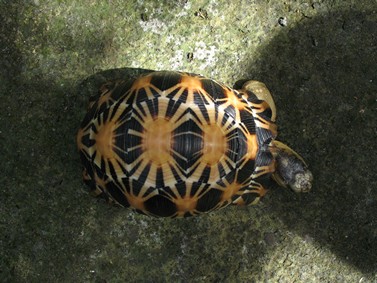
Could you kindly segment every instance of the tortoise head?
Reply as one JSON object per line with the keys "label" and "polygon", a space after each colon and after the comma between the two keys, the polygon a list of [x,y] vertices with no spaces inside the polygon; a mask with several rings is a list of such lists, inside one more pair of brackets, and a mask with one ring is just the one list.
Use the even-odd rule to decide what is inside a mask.
{"label": "tortoise head", "polygon": [[273,146],[272,152],[274,153],[276,162],[276,167],[275,171],[272,176],[273,178],[280,186],[287,187],[298,193],[308,192],[312,189],[313,175],[309,170],[307,165],[300,155],[286,145],[276,140],[272,142]]}

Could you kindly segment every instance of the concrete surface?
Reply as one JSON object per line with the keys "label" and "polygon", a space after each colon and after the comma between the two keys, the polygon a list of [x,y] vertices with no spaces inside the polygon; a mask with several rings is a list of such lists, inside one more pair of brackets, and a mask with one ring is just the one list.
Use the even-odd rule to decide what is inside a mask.
{"label": "concrete surface", "polygon": [[[377,2],[368,0],[300,1],[221,0],[133,1],[20,1],[2,0],[0,4],[0,158],[0,282],[377,282],[377,181],[376,177],[377,97]],[[89,195],[81,180],[81,168],[75,145],[75,135],[85,111],[89,93],[104,77],[120,73],[101,71],[116,68],[125,75],[135,74],[144,69],[173,69],[204,74],[231,85],[238,80],[251,78],[264,81],[275,96],[278,112],[279,138],[301,153],[310,165],[315,177],[314,189],[310,194],[299,196],[278,187],[273,188],[258,206],[243,208],[232,207],[197,218],[173,220],[149,218],[124,209],[113,207]]]}

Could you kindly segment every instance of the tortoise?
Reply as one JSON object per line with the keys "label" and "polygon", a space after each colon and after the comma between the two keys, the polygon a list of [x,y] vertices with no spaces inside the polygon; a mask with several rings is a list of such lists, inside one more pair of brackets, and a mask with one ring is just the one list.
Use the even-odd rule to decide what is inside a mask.
{"label": "tortoise", "polygon": [[267,192],[266,188],[273,179],[281,186],[290,188],[295,192],[307,192],[311,189],[313,177],[303,159],[293,150],[281,142],[277,141],[276,110],[272,96],[266,86],[258,81],[247,81],[238,91],[219,82],[196,74],[171,71],[154,71],[132,79],[110,80],[101,86],[98,93],[91,97],[87,113],[77,134],[77,143],[83,165],[83,179],[95,195],[102,195],[109,201],[147,215],[165,217],[187,217],[216,210],[231,205],[245,205],[256,204]]}

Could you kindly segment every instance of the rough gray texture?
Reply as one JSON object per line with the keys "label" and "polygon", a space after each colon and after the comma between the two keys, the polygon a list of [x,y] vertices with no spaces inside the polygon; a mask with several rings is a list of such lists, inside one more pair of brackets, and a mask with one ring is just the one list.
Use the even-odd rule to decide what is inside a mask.
{"label": "rough gray texture", "polygon": [[[13,282],[250,282],[377,282],[377,183],[376,179],[377,93],[377,1],[257,1],[192,1],[188,0],[168,1],[4,1],[0,2],[0,81],[0,185],[0,281]],[[85,78],[102,70],[124,67],[124,73],[138,73],[139,69],[173,69],[201,73],[229,84],[241,79],[254,78],[265,82],[276,98],[280,139],[302,154],[312,169],[315,179],[313,193],[300,196],[274,187],[257,207],[230,208],[198,218],[175,220],[150,218],[111,206],[88,195],[81,181],[81,168],[75,146],[75,133],[85,112],[87,97],[80,84]]]}

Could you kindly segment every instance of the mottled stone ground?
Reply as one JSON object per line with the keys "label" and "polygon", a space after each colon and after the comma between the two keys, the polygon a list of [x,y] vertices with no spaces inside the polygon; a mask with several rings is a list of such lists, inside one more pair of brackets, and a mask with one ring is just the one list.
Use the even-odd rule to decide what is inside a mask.
{"label": "mottled stone ground", "polygon": [[[377,3],[373,1],[258,1],[192,1],[188,0],[166,1],[4,1],[0,2],[0,158],[0,281],[7,282],[377,282],[377,183],[376,179],[377,93]],[[254,78],[265,82],[275,96],[278,109],[279,138],[300,152],[310,165],[315,177],[313,193],[301,197],[277,187],[256,207],[230,208],[198,218],[175,220],[150,218],[111,206],[88,195],[81,181],[81,168],[75,145],[75,133],[85,112],[89,91],[105,77],[113,74],[99,71],[122,67],[121,74],[136,74],[142,69],[173,69],[204,74],[231,85],[241,79]],[[95,74],[86,84],[83,92],[82,80]]]}

